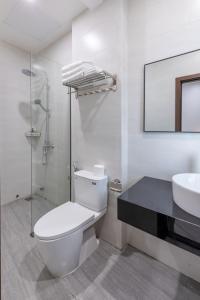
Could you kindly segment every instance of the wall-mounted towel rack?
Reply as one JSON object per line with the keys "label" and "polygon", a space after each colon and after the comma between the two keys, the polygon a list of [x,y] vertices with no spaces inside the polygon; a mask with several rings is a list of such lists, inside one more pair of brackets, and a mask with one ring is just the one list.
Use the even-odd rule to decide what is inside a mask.
{"label": "wall-mounted towel rack", "polygon": [[[93,74],[84,76],[83,77],[78,79],[65,82],[63,85],[69,87],[69,94],[72,87],[73,90],[72,93],[76,93],[76,97],[79,97],[99,93],[111,91],[116,91],[117,89],[117,76],[109,73],[105,71],[100,71],[102,72],[97,72]],[[111,79],[111,83],[107,83],[103,82],[103,81],[107,80]]]}

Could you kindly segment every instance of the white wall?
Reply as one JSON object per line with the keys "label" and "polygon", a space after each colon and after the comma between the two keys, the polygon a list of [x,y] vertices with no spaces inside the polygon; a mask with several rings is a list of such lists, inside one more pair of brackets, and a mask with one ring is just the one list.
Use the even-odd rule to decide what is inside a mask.
{"label": "white wall", "polygon": [[1,182],[1,203],[4,204],[15,200],[17,193],[20,198],[30,194],[31,188],[31,151],[30,146],[25,136],[25,132],[30,131],[30,78],[21,73],[21,69],[30,69],[30,55],[26,52],[0,41],[0,64],[1,68],[0,77],[0,136]]}
{"label": "white wall", "polygon": [[72,59],[72,34],[70,33],[68,33],[61,38],[50,45],[38,54],[54,62],[60,66],[62,66],[70,63]]}
{"label": "white wall", "polygon": [[[200,48],[200,4],[198,0],[186,1],[188,0],[171,0],[167,1],[159,0],[128,0],[128,59],[129,71],[128,88],[129,92],[128,101],[129,101],[128,110],[128,185],[134,182],[143,175],[171,180],[172,174],[196,170],[200,171],[197,167],[200,153],[200,134],[173,134],[142,133],[143,115],[143,64],[153,61],[188,51]],[[137,247],[164,262],[194,278],[200,281],[200,271],[196,266],[200,263],[199,258],[183,250],[179,249],[138,230],[129,227],[129,243]]]}
{"label": "white wall", "polygon": [[200,282],[200,257],[193,254],[155,237],[145,232],[133,227],[128,226],[128,240],[129,244],[144,252],[158,260],[184,274]]}
{"label": "white wall", "polygon": [[[105,166],[107,175],[109,176],[109,180],[116,178],[122,179],[122,150],[121,148],[122,144],[121,127],[122,117],[121,113],[122,109],[122,99],[123,87],[121,85],[123,80],[122,71],[123,47],[122,43],[123,37],[122,25],[123,19],[123,1],[119,0],[107,0],[96,9],[91,11],[87,11],[83,13],[73,21],[72,28],[72,55],[73,61],[80,60],[87,60],[92,61],[98,66],[112,73],[117,73],[118,79],[118,88],[117,92],[111,92],[82,97],[78,99],[72,99],[72,149],[73,161],[80,161],[80,167],[88,170],[92,170],[93,165],[97,163]],[[117,220],[117,193],[109,193],[109,207],[108,212],[99,230],[101,238],[105,239],[114,245],[120,248],[123,246],[123,237],[122,232],[124,231],[123,224]]]}
{"label": "white wall", "polygon": [[[78,101],[76,99],[72,102],[73,122],[73,159],[80,161],[81,167],[89,169],[96,163],[105,165],[107,174],[111,177],[121,177],[121,91],[119,86],[118,91],[105,94],[99,94],[92,96],[81,97]],[[73,61],[80,60],[87,60],[92,61],[98,66],[112,73],[117,73],[119,77],[119,82],[121,79],[120,69],[121,47],[118,42],[121,38],[121,33],[120,10],[119,1],[115,1],[116,5],[111,1],[106,1],[105,4],[101,5],[96,9],[90,12],[82,13],[79,17],[75,19],[72,25],[72,53]]]}
{"label": "white wall", "polygon": [[[200,134],[144,134],[142,126],[143,122],[143,67],[145,63],[149,62],[194,49],[199,48],[200,42],[198,33],[200,12],[198,5],[199,1],[180,1],[142,0],[118,1],[108,0],[96,10],[83,13],[73,22],[72,31],[72,53],[73,61],[79,59],[94,61],[97,65],[105,67],[108,71],[117,72],[120,84],[119,92],[81,98],[72,102],[73,136],[73,160],[78,160],[82,168],[91,169],[94,163],[100,163],[106,165],[106,172],[110,179],[118,177],[122,180],[125,188],[145,175],[168,179],[175,173],[194,170],[199,153],[200,145]],[[147,239],[147,235],[127,226],[128,242],[164,262],[198,280],[197,269],[195,265],[197,257],[185,251],[154,238]],[[117,208],[116,201],[117,195],[110,192],[109,199],[108,212],[101,225],[100,236],[118,248],[122,248],[126,239],[126,231],[123,224],[117,220]],[[159,254],[148,250],[152,248],[150,244],[159,246]],[[186,263],[181,265],[178,256],[183,256]],[[127,78],[127,66],[128,68],[128,81]]]}
{"label": "white wall", "polygon": [[166,1],[158,0],[129,1],[128,28],[128,37],[129,45],[128,49],[129,73],[129,115],[128,113],[129,126],[128,130],[129,136],[129,166],[128,170],[129,176],[129,181],[140,176],[146,175],[170,180],[173,174],[178,173],[192,171],[196,156],[200,155],[200,134],[169,134],[165,133],[161,134],[156,133],[152,134],[142,132],[143,118],[143,64],[156,60],[178,54],[184,52],[200,48],[200,37],[199,33],[200,27],[200,5],[198,0],[187,1],[175,0]]}

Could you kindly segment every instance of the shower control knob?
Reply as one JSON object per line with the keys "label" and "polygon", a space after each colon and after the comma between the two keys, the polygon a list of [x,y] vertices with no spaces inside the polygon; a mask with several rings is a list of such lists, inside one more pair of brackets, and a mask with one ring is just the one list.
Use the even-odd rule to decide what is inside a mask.
{"label": "shower control knob", "polygon": [[50,150],[55,148],[55,145],[53,144],[47,144],[49,145],[44,145],[43,148],[45,150]]}

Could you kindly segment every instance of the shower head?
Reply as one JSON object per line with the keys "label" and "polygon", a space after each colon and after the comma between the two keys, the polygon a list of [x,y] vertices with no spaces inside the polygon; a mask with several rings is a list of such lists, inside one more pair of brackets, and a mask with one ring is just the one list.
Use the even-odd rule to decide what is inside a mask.
{"label": "shower head", "polygon": [[35,73],[30,70],[26,69],[22,69],[22,73],[27,76],[31,77],[35,77],[37,75]]}
{"label": "shower head", "polygon": [[42,109],[43,110],[47,113],[48,111],[49,113],[49,110],[45,108],[42,104],[41,100],[39,99],[35,99],[34,102],[34,104],[39,105]]}

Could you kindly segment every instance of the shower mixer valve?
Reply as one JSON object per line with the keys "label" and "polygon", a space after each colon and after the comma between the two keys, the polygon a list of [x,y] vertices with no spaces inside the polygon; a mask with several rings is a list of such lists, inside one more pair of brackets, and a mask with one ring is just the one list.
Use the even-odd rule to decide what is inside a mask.
{"label": "shower mixer valve", "polygon": [[55,147],[55,145],[53,144],[49,144],[42,146],[47,149],[54,149]]}
{"label": "shower mixer valve", "polygon": [[55,145],[53,144],[47,144],[43,146],[43,150],[45,153],[49,150],[53,150],[55,147]]}

